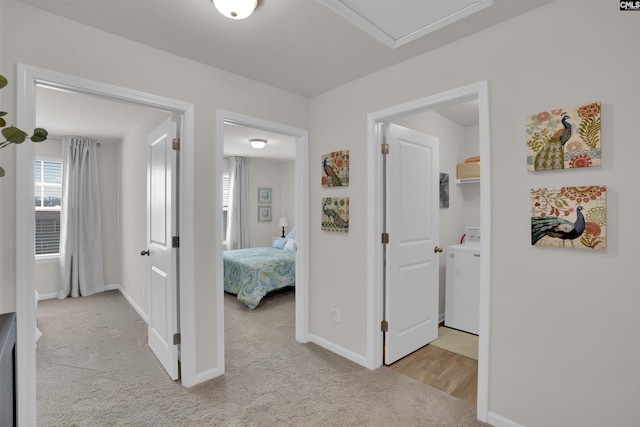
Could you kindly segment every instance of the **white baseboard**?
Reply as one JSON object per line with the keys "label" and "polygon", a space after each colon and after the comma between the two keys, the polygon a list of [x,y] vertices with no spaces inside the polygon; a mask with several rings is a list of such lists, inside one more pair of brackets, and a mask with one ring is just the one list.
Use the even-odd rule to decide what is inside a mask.
{"label": "white baseboard", "polygon": [[[43,294],[39,293],[36,289],[36,294],[38,301],[57,298],[58,297],[58,293],[57,292],[45,293]],[[121,285],[117,284],[111,284],[109,285],[105,285],[104,288],[105,291],[114,290],[119,290]]]}
{"label": "white baseboard", "polygon": [[493,412],[489,411],[487,415],[487,422],[491,425],[497,427],[525,427],[525,426]]}
{"label": "white baseboard", "polygon": [[[148,316],[144,312],[126,292],[119,284],[110,284],[104,286],[104,291],[118,290],[132,307],[140,316],[148,325]],[[57,298],[58,295],[56,291],[52,293],[38,294],[37,293],[38,301]]]}
{"label": "white baseboard", "polygon": [[313,334],[309,334],[310,341],[320,346],[360,365],[368,369],[369,367],[367,362],[367,358],[328,341]]}
{"label": "white baseboard", "polygon": [[38,294],[38,301],[57,298],[57,292],[53,292],[53,293]]}
{"label": "white baseboard", "polygon": [[147,324],[150,322],[147,315],[135,302],[126,292],[120,285],[107,285],[104,290],[118,290],[129,303],[132,307]]}

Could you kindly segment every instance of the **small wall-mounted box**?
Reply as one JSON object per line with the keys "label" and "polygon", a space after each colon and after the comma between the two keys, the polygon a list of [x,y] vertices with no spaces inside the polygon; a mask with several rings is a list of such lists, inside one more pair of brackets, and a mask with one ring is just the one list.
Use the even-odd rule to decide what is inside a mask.
{"label": "small wall-mounted box", "polygon": [[480,177],[480,162],[467,162],[463,163],[457,163],[457,179],[476,178]]}

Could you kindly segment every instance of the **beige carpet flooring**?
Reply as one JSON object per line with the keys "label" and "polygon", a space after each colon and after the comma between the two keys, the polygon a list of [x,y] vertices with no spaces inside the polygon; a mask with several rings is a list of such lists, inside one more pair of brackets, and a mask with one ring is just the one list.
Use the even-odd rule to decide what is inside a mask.
{"label": "beige carpet flooring", "polygon": [[38,325],[43,333],[37,348],[37,420],[39,426],[481,426],[475,416],[475,406],[386,368],[371,371],[321,348],[314,344],[298,344],[294,338],[294,293],[286,290],[267,297],[258,309],[250,311],[231,296],[225,295],[226,351],[226,375],[189,389],[170,380],[147,346],[147,325],[116,290],[84,298],[40,301],[37,313]]}
{"label": "beige carpet flooring", "polygon": [[476,360],[478,360],[478,343],[479,339],[477,335],[446,327],[440,326],[438,330],[438,338],[430,343],[430,345]]}

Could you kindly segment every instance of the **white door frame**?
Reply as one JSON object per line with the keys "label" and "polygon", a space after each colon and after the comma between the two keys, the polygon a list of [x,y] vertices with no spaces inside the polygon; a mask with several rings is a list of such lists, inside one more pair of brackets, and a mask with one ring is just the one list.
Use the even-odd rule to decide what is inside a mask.
{"label": "white door frame", "polygon": [[[309,206],[308,130],[296,128],[282,124],[224,110],[218,110],[216,119],[217,139],[216,166],[219,176],[219,180],[215,195],[217,201],[222,201],[222,179],[224,151],[224,123],[226,122],[295,137],[296,147],[295,176],[296,244],[298,248],[296,255],[295,316],[295,337],[298,342],[305,343],[309,341]],[[215,230],[215,242],[220,242],[216,246],[217,296],[216,316],[217,322],[216,330],[218,354],[216,359],[221,361],[221,374],[225,371],[224,346],[224,279],[222,235],[222,209],[217,209],[214,216],[216,224],[221,224]]]}
{"label": "white door frame", "polygon": [[396,119],[438,108],[444,106],[476,99],[479,101],[479,139],[481,162],[481,180],[480,184],[481,200],[481,226],[483,237],[481,242],[480,305],[477,418],[486,423],[488,415],[488,381],[490,340],[491,222],[491,146],[489,84],[488,80],[476,83],[367,114],[368,174],[369,192],[368,213],[368,238],[367,269],[369,273],[367,287],[367,361],[369,369],[376,369],[382,366],[382,334],[380,326],[383,318],[382,295],[383,290],[382,249],[380,238],[382,231],[382,157],[380,153],[380,124]]}
{"label": "white door frame", "polygon": [[[181,252],[179,265],[182,383],[186,388],[197,384],[195,352],[196,348],[195,325],[194,250],[193,208],[194,204],[194,108],[193,104],[77,77],[23,64],[17,64],[17,126],[23,129],[33,129],[36,123],[36,86],[41,85],[93,96],[161,109],[174,113],[182,118],[182,140],[180,160],[179,221]],[[33,144],[23,144],[16,152],[16,277],[17,351],[19,355],[17,362],[17,412],[19,425],[36,425],[36,375],[34,278],[35,274],[33,193],[34,184],[33,169],[35,149]]]}

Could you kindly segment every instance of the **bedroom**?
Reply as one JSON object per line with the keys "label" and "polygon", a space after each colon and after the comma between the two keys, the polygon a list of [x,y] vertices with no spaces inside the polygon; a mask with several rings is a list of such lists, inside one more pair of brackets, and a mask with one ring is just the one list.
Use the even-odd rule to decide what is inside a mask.
{"label": "bedroom", "polygon": [[[148,322],[148,273],[145,268],[146,260],[138,255],[138,251],[131,252],[132,248],[145,248],[146,235],[144,215],[128,215],[127,212],[143,212],[146,208],[146,183],[147,157],[146,144],[135,144],[146,140],[146,136],[156,123],[165,119],[167,113],[72,93],[38,88],[37,120],[49,128],[54,135],[84,135],[100,142],[97,153],[101,201],[105,282],[105,290],[118,289],[144,320]],[[295,167],[295,138],[240,126],[226,125],[227,154],[247,154],[253,156],[247,163],[250,169],[250,187],[254,193],[247,211],[251,213],[250,229],[252,246],[270,246],[283,230],[278,226],[280,217],[288,217],[287,234],[295,227],[294,185]],[[36,265],[35,276],[40,299],[55,298],[58,290],[58,256],[52,253],[39,256]],[[49,161],[61,161],[61,138],[53,135],[50,142],[36,146],[36,159]],[[259,206],[268,206],[274,219],[258,221],[257,186],[270,188],[271,201],[267,204],[261,202]],[[255,148],[243,149],[242,145],[248,145],[247,131],[251,134],[257,132],[272,145],[255,157]],[[249,310],[243,305],[244,312]]]}
{"label": "bedroom", "polygon": [[[295,237],[287,238],[295,235],[296,218],[295,197],[295,169],[296,155],[295,138],[285,135],[228,122],[224,123],[223,196],[223,242],[224,284],[225,292],[234,294],[250,309],[255,309],[267,292],[295,285]],[[275,255],[279,260],[272,266],[266,266],[266,259]],[[244,188],[248,191],[245,197],[241,196]],[[257,266],[251,266],[252,260],[257,260]],[[255,139],[262,143],[255,146]]]}

